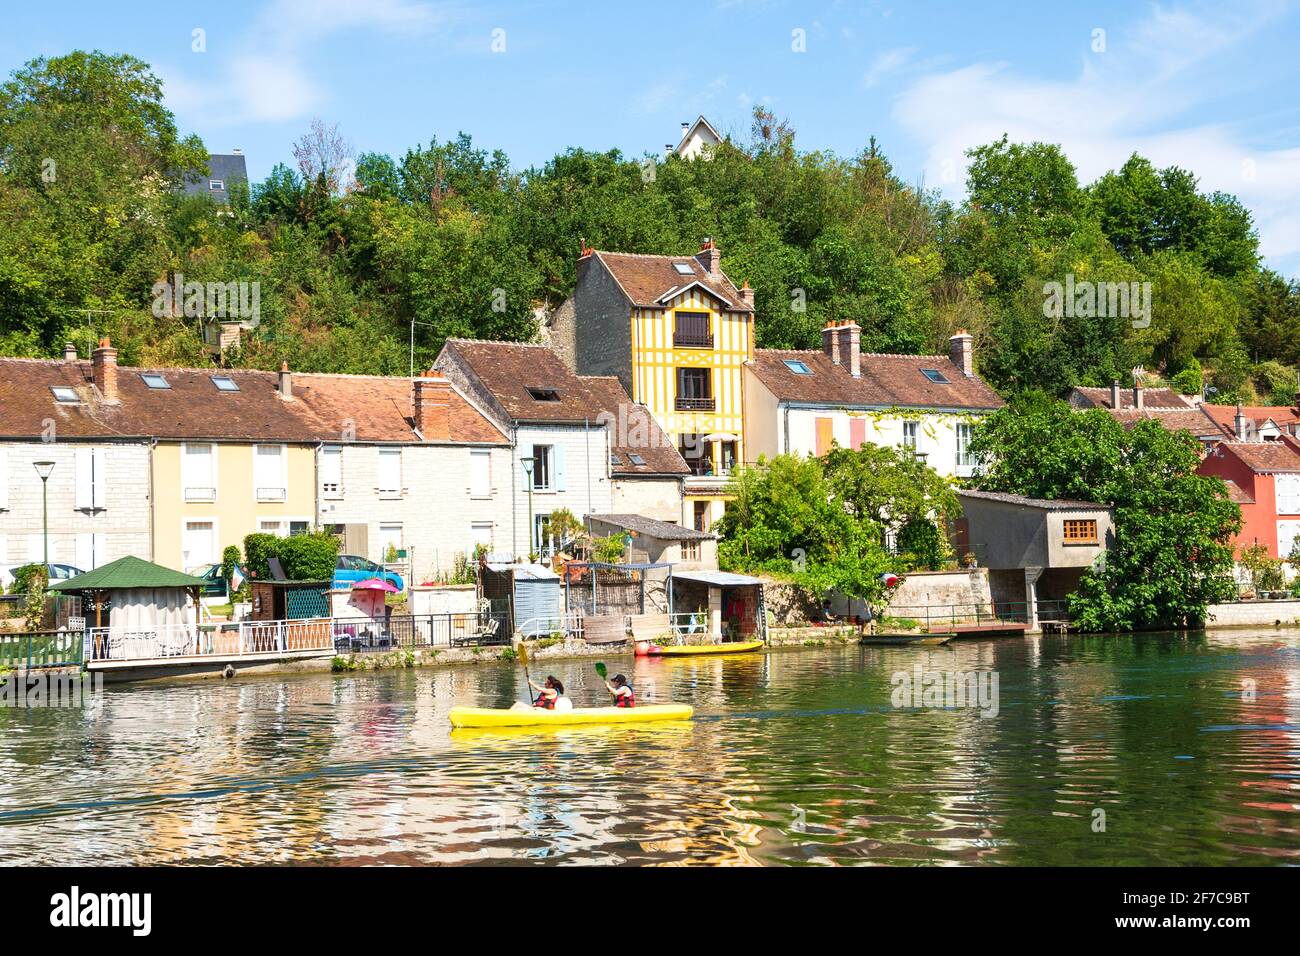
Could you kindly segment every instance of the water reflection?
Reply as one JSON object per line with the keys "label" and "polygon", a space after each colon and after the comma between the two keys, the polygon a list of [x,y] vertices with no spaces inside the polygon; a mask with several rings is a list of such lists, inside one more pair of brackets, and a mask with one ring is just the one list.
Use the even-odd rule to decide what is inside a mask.
{"label": "water reflection", "polygon": [[[1190,864],[1295,862],[1300,853],[1300,650],[1296,632],[1255,633],[1008,639],[926,648],[834,648],[708,659],[606,659],[631,677],[641,701],[689,700],[698,710],[694,722],[533,732],[449,731],[451,705],[506,706],[524,693],[519,669],[496,664],[445,670],[111,687],[90,710],[0,711],[0,863],[574,864]],[[925,670],[997,670],[1000,682],[999,714],[989,720],[974,710],[894,709],[889,676],[919,662]],[[549,664],[579,703],[602,703],[606,692],[589,661]]]}

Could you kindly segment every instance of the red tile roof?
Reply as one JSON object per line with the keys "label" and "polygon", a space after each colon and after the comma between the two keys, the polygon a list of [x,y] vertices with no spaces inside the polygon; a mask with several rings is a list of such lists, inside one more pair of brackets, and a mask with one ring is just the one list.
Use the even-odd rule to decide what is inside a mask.
{"label": "red tile roof", "polygon": [[1219,425],[1199,408],[1168,409],[1142,409],[1125,408],[1117,411],[1109,410],[1110,414],[1127,428],[1131,428],[1140,421],[1149,420],[1156,421],[1166,429],[1172,431],[1182,430],[1187,431],[1197,438],[1217,438],[1221,436]]}
{"label": "red tile roof", "polygon": [[[511,420],[518,422],[569,424],[597,423],[603,416],[611,416],[612,452],[619,457],[619,464],[611,463],[614,474],[685,474],[690,471],[676,448],[645,407],[632,402],[618,379],[612,376],[578,376],[551,349],[539,344],[449,339],[434,366],[441,370],[457,365],[476,378]],[[636,464],[630,456],[637,455],[645,464]],[[534,393],[549,395],[541,399]]]}
{"label": "red tile roof", "polygon": [[[1110,387],[1093,387],[1077,386],[1072,389],[1069,399],[1070,404],[1077,408],[1112,408]],[[1170,388],[1145,388],[1143,392],[1143,408],[1158,408],[1185,409],[1193,407],[1193,403]],[[1134,409],[1133,388],[1120,388],[1120,409]]]}
{"label": "red tile roof", "polygon": [[[758,349],[748,367],[779,401],[888,408],[892,406],[967,409],[997,409],[1005,404],[1001,397],[977,376],[966,378],[948,356],[929,356],[862,353],[860,378],[854,378],[845,366],[837,365],[823,351],[775,350]],[[947,384],[933,382],[923,374],[922,369],[936,369],[948,380]],[[795,373],[786,361],[803,362],[813,374]]]}
{"label": "red tile roof", "polygon": [[1222,479],[1227,486],[1228,492],[1228,498],[1235,503],[1239,504],[1254,504],[1254,499],[1234,481],[1230,479]]}
{"label": "red tile roof", "polygon": [[[0,438],[38,438],[46,431],[45,421],[52,418],[56,434],[65,438],[144,438],[307,443],[344,440],[348,432],[358,441],[419,442],[410,421],[412,384],[407,378],[292,373],[293,401],[280,399],[277,372],[210,368],[140,368],[118,365],[118,404],[105,403],[93,385],[92,362],[0,358]],[[453,392],[450,421],[452,442],[505,444],[508,439],[462,396]],[[72,387],[82,399],[78,404],[56,402],[51,387]],[[145,372],[161,375],[169,386],[166,390],[149,388],[141,377]],[[228,376],[238,387],[238,391],[218,391],[211,378]]]}
{"label": "red tile roof", "polygon": [[[675,256],[593,251],[592,256],[601,262],[615,279],[633,305],[651,308],[661,307],[662,300],[669,294],[697,282],[721,301],[726,311],[751,312],[752,307],[742,302],[739,290],[724,273],[712,277],[695,255]],[[691,267],[690,275],[680,273],[675,266],[678,262]]]}
{"label": "red tile roof", "polygon": [[1219,443],[1219,447],[1234,455],[1253,471],[1260,473],[1300,473],[1300,453],[1285,442],[1276,441],[1232,442],[1227,441]]}
{"label": "red tile roof", "polygon": [[[1242,413],[1260,429],[1270,420],[1284,430],[1289,426],[1300,422],[1300,409],[1284,406],[1243,406]],[[1236,405],[1213,405],[1208,403],[1201,406],[1205,413],[1216,423],[1223,433],[1230,437],[1235,437],[1235,427]]]}

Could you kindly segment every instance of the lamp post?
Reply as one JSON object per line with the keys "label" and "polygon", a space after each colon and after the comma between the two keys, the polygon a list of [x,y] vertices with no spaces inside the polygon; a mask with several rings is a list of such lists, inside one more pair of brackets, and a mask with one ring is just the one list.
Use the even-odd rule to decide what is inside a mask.
{"label": "lamp post", "polygon": [[536,460],[533,456],[519,459],[527,476],[529,555],[530,562],[533,551],[534,520],[533,513],[533,472]]}
{"label": "lamp post", "polygon": [[39,461],[34,463],[34,467],[42,481],[43,511],[43,539],[44,561],[47,576],[49,571],[48,526],[48,480],[55,466],[55,461]]}

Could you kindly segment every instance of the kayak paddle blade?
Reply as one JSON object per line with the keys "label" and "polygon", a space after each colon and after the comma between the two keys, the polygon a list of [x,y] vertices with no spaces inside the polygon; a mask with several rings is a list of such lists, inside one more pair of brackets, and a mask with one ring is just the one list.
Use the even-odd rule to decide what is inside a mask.
{"label": "kayak paddle blade", "polygon": [[517,655],[520,662],[526,668],[529,662],[525,643],[522,640],[517,647]]}
{"label": "kayak paddle blade", "polygon": [[607,679],[607,670],[606,665],[602,662],[598,662],[594,665],[597,673],[601,679]]}

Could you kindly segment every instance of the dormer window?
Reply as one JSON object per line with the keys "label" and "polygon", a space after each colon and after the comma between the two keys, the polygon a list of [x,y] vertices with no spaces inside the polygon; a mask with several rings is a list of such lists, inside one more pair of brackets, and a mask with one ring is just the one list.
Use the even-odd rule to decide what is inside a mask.
{"label": "dormer window", "polygon": [[557,402],[561,400],[558,391],[554,389],[529,387],[527,390],[533,399],[540,402]]}
{"label": "dormer window", "polygon": [[939,370],[930,368],[921,369],[921,373],[931,382],[938,384],[950,384],[949,380]]}
{"label": "dormer window", "polygon": [[142,381],[151,389],[169,389],[171,387],[167,381],[161,374],[151,373],[145,373],[141,374]]}
{"label": "dormer window", "polygon": [[75,389],[71,387],[61,386],[54,386],[50,388],[57,403],[65,404],[75,404],[80,403],[80,398]]}
{"label": "dormer window", "polygon": [[217,191],[225,190],[224,180],[214,179],[209,182],[210,190]]}
{"label": "dormer window", "polygon": [[694,275],[694,269],[690,263],[682,262],[675,262],[674,267],[678,274],[685,275]]}

